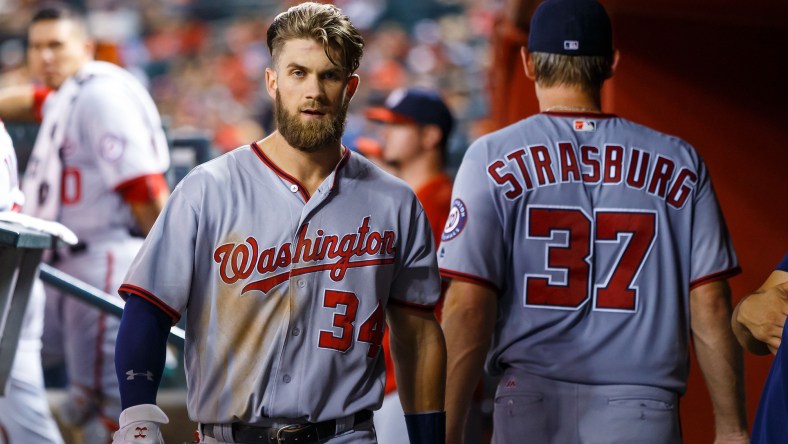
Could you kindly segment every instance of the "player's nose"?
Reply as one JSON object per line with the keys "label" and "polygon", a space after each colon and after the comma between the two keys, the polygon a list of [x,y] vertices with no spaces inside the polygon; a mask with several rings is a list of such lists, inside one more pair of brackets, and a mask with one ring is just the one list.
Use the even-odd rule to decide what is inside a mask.
{"label": "player's nose", "polygon": [[316,100],[320,98],[323,93],[323,89],[320,80],[315,76],[309,76],[304,82],[304,90],[305,98],[311,100]]}

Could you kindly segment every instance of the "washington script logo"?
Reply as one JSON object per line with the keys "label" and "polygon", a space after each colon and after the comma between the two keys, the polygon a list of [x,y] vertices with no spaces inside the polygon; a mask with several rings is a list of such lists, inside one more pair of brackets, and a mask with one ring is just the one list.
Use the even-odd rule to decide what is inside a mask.
{"label": "washington script logo", "polygon": [[[268,277],[252,282],[244,286],[241,293],[257,290],[265,293],[294,276],[328,270],[330,278],[335,281],[341,281],[349,268],[393,264],[394,260],[396,235],[393,231],[371,231],[369,225],[370,217],[366,216],[356,232],[343,235],[326,235],[322,229],[317,229],[315,238],[306,238],[308,223],[299,232],[294,249],[290,242],[260,251],[257,240],[253,237],[248,237],[244,243],[229,243],[221,245],[214,251],[213,260],[220,265],[220,276],[223,282],[230,284],[249,277],[255,270],[260,274],[269,274]],[[287,269],[293,264],[323,261],[327,262],[299,268],[288,269],[278,274],[270,275],[279,269]],[[355,257],[368,257],[370,256],[384,256],[377,259],[351,260]]]}

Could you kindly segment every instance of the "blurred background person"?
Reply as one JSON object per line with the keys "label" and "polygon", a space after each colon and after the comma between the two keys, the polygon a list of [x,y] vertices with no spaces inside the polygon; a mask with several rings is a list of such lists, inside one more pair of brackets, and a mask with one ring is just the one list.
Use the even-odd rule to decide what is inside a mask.
{"label": "blurred background person", "polygon": [[[41,127],[25,171],[22,189],[28,198],[23,210],[25,214],[62,223],[79,236],[79,245],[55,249],[50,262],[59,269],[107,293],[114,294],[148,231],[166,202],[169,192],[164,173],[169,165],[169,150],[158,111],[150,96],[137,79],[116,65],[92,60],[95,46],[82,13],[66,4],[52,2],[38,9],[33,16],[28,31],[28,60],[33,76],[44,85],[9,86],[0,90],[0,116],[11,118],[41,118]],[[54,361],[63,360],[68,376],[68,395],[66,403],[59,408],[60,418],[72,426],[82,427],[85,443],[105,443],[117,426],[115,420],[121,412],[120,399],[114,365],[114,348],[119,319],[62,292],[51,290],[46,299],[43,356]]]}
{"label": "blurred background person", "polygon": [[[423,88],[400,88],[393,91],[386,100],[384,106],[370,108],[366,112],[366,118],[382,124],[380,131],[381,146],[361,150],[402,179],[412,188],[423,207],[431,226],[436,247],[450,208],[452,183],[444,168],[447,143],[454,124],[454,117],[437,91]],[[397,391],[387,329],[382,343],[386,362],[386,379],[385,396],[382,408],[376,412],[374,418],[376,433],[381,444],[393,444],[401,441],[407,433],[404,414]],[[441,302],[435,309],[439,319]]]}

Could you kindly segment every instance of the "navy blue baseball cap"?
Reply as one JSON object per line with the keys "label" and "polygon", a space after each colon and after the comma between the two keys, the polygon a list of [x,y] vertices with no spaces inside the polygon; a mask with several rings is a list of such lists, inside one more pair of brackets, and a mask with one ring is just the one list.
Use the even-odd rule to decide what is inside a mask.
{"label": "navy blue baseball cap", "polygon": [[374,107],[366,110],[366,117],[371,120],[387,123],[414,124],[435,124],[442,130],[443,140],[447,138],[454,124],[454,119],[448,107],[438,93],[434,90],[422,88],[400,88],[392,92],[387,98],[383,107]]}
{"label": "navy blue baseball cap", "polygon": [[546,0],[538,6],[531,20],[528,41],[528,51],[533,52],[540,52],[567,55],[592,56],[609,56],[613,55],[612,28],[609,16],[602,5],[595,0]]}

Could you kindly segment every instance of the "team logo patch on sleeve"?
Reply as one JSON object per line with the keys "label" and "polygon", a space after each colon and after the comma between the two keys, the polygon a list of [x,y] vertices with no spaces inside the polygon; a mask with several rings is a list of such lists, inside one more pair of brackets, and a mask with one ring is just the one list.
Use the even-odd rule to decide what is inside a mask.
{"label": "team logo patch on sleeve", "polygon": [[596,122],[591,120],[579,119],[574,121],[574,130],[580,132],[591,132],[596,130]]}
{"label": "team logo patch on sleeve", "polygon": [[463,229],[467,221],[467,212],[464,203],[459,199],[455,199],[450,210],[441,238],[442,241],[447,241],[456,237]]}
{"label": "team logo patch on sleeve", "polygon": [[126,144],[125,140],[122,138],[112,134],[107,134],[100,139],[100,151],[103,158],[110,162],[118,161],[122,156],[125,150]]}

